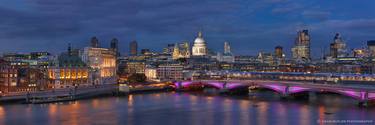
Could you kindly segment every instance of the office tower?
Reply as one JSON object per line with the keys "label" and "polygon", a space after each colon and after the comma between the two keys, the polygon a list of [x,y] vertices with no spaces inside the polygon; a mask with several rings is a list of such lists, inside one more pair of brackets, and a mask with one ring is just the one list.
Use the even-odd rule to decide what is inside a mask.
{"label": "office tower", "polygon": [[92,37],[91,40],[91,47],[95,48],[99,48],[99,41],[96,37]]}
{"label": "office tower", "polygon": [[231,52],[231,48],[228,42],[224,42],[224,54],[232,53]]}
{"label": "office tower", "polygon": [[334,37],[333,41],[330,45],[330,56],[333,58],[341,57],[345,57],[347,55],[346,46],[346,45],[342,39],[339,33],[336,33],[335,37]]}
{"label": "office tower", "polygon": [[276,46],[275,49],[275,54],[276,58],[283,58],[284,57],[283,48],[282,46]]}
{"label": "office tower", "polygon": [[110,47],[110,49],[114,51],[117,57],[121,55],[120,54],[118,48],[118,39],[114,38],[111,40]]}
{"label": "office tower", "polygon": [[136,41],[132,41],[129,46],[130,48],[130,55],[132,56],[136,56],[137,54],[138,49],[137,51],[138,47],[138,46]]}
{"label": "office tower", "polygon": [[367,42],[367,45],[370,52],[369,52],[371,57],[375,57],[375,40],[371,40]]}
{"label": "office tower", "polygon": [[298,35],[295,41],[295,44],[293,48],[292,49],[292,55],[293,59],[297,62],[307,62],[311,60],[310,51],[310,37],[308,31],[309,30],[301,30],[303,31],[298,31],[297,35]]}

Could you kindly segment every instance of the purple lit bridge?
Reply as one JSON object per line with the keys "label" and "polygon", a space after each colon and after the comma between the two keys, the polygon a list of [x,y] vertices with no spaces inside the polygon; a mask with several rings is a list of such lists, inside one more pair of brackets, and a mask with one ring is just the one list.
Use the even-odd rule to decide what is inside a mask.
{"label": "purple lit bridge", "polygon": [[262,88],[269,89],[278,93],[285,97],[291,95],[306,92],[328,92],[340,94],[346,96],[353,98],[357,100],[362,104],[367,105],[367,101],[375,101],[375,86],[359,86],[361,85],[355,86],[351,85],[331,84],[322,84],[310,82],[304,82],[282,81],[274,81],[252,80],[198,80],[196,81],[179,81],[174,83],[176,89],[181,89],[188,88],[192,86],[197,86],[212,87],[218,89],[223,92],[234,91],[241,88]]}

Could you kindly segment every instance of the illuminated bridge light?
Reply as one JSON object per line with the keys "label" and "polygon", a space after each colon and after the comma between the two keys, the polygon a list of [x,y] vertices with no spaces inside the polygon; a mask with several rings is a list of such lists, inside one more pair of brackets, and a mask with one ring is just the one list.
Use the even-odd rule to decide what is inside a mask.
{"label": "illuminated bridge light", "polygon": [[297,93],[306,91],[310,90],[310,88],[298,87],[289,87],[289,91],[288,89],[289,93]]}
{"label": "illuminated bridge light", "polygon": [[229,83],[225,86],[229,89],[232,89],[240,87],[245,87],[246,85],[239,83]]}
{"label": "illuminated bridge light", "polygon": [[347,91],[339,90],[337,91],[345,95],[358,99],[362,99],[361,96],[361,92],[351,91]]}
{"label": "illuminated bridge light", "polygon": [[285,94],[285,91],[286,87],[285,86],[277,85],[262,85],[263,87],[268,88],[280,93]]}
{"label": "illuminated bridge light", "polygon": [[223,87],[223,83],[215,82],[211,82],[207,83],[207,84],[217,88],[222,89]]}
{"label": "illuminated bridge light", "polygon": [[375,92],[371,93],[368,93],[368,99],[371,100],[375,100]]}

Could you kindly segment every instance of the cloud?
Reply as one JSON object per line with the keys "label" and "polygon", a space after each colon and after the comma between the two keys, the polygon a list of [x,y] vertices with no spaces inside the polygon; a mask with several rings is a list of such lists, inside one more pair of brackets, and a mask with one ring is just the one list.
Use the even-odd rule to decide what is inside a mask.
{"label": "cloud", "polygon": [[332,30],[357,32],[370,33],[372,33],[368,31],[375,31],[375,19],[353,19],[349,20],[329,20],[319,23],[313,24],[312,27],[313,28],[317,30],[332,29]]}
{"label": "cloud", "polygon": [[[120,37],[128,41],[132,39],[138,39],[152,41],[159,39],[167,38],[167,36],[174,36],[188,32],[194,32],[201,28],[210,29],[210,27],[204,28],[209,22],[212,26],[225,25],[226,21],[217,21],[219,18],[225,20],[226,16],[238,9],[238,3],[231,1],[220,0],[216,1],[188,0],[165,0],[161,1],[145,0],[114,0],[110,1],[96,0],[65,0],[53,1],[37,0],[35,1],[28,1],[28,10],[16,8],[11,9],[7,8],[0,8],[0,16],[7,17],[0,20],[0,27],[5,30],[0,32],[1,40],[9,44],[9,41],[17,41],[21,44],[27,44],[32,41],[53,41],[64,43],[69,40],[74,43],[78,43],[94,35],[97,35],[104,39],[111,39],[108,37]],[[146,38],[152,36],[158,38]]]}
{"label": "cloud", "polygon": [[282,5],[281,5],[272,9],[272,13],[276,14],[280,14],[292,12],[296,12],[298,10],[303,8],[304,7],[300,4],[296,3],[288,3],[290,4]]}
{"label": "cloud", "polygon": [[322,11],[304,10],[306,11],[303,11],[302,15],[307,18],[312,19],[320,20],[321,21],[329,19],[329,17],[331,14],[330,12]]}
{"label": "cloud", "polygon": [[266,3],[272,3],[270,4],[282,3],[289,2],[289,0],[262,0]]}
{"label": "cloud", "polygon": [[[87,45],[90,37],[97,36],[102,43],[106,46],[108,41],[114,37],[118,38],[120,42],[120,48],[128,48],[128,41],[135,40],[139,41],[140,47],[147,48],[162,48],[167,43],[173,43],[184,40],[194,40],[197,31],[203,29],[205,35],[205,39],[212,48],[222,48],[222,44],[216,44],[227,40],[234,43],[233,48],[245,49],[241,51],[256,52],[259,48],[268,49],[273,49],[272,44],[279,44],[278,41],[284,42],[287,46],[292,44],[295,36],[295,32],[302,25],[308,25],[312,31],[314,35],[314,40],[320,38],[324,39],[328,37],[319,35],[315,35],[315,30],[326,33],[331,31],[338,32],[349,32],[353,31],[357,35],[361,33],[369,34],[374,32],[373,20],[367,19],[352,19],[350,15],[341,11],[334,7],[319,6],[321,2],[315,2],[304,0],[299,1],[285,0],[262,0],[258,1],[240,0],[135,0],[57,0],[53,1],[41,0],[36,0],[24,2],[23,0],[16,0],[16,2],[5,4],[0,4],[0,16],[5,17],[0,20],[0,42],[5,46],[0,46],[1,51],[36,50],[60,51],[64,49],[68,41],[77,46],[82,47]],[[338,12],[342,15],[348,15],[346,20],[340,20]],[[354,13],[365,13],[361,11],[350,11]],[[328,13],[324,10],[330,10]],[[49,44],[46,48],[45,44]]]}

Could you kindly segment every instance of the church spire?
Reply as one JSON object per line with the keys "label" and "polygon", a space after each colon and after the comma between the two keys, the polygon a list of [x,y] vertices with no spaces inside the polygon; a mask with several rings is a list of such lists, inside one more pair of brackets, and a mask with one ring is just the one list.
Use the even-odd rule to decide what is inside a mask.
{"label": "church spire", "polygon": [[176,43],[173,50],[172,58],[174,59],[178,59],[180,56],[180,52],[178,44]]}
{"label": "church spire", "polygon": [[199,31],[198,33],[198,37],[201,38],[202,38],[202,31]]}
{"label": "church spire", "polygon": [[72,50],[71,43],[68,43],[68,55],[71,56],[72,54]]}

